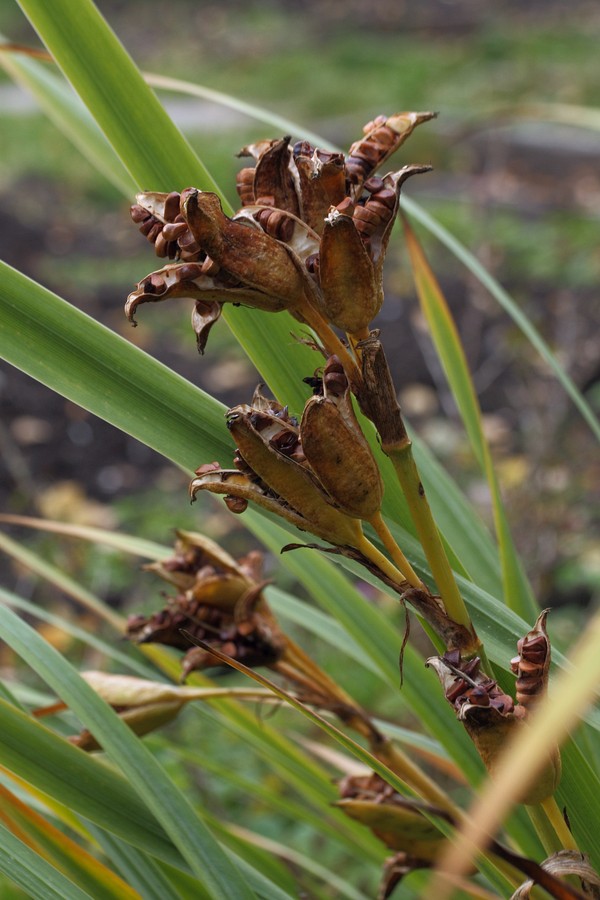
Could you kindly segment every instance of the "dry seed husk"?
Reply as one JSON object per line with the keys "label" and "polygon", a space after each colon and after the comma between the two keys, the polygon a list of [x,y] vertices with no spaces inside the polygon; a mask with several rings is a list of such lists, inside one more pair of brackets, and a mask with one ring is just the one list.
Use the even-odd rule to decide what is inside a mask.
{"label": "dry seed husk", "polygon": [[[263,440],[262,435],[252,426],[247,408],[237,407],[230,411],[229,428],[244,459],[256,474],[306,520],[308,528],[316,534],[320,533],[329,541],[337,545],[354,545],[361,541],[362,533],[358,523],[333,507],[325,498],[321,490],[315,485],[310,476],[298,463],[279,454]],[[313,530],[312,524],[320,531]]]}
{"label": "dry seed husk", "polygon": [[421,813],[404,805],[360,799],[342,799],[335,804],[348,816],[373,830],[377,837],[391,849],[404,851],[421,860],[431,861],[435,859],[445,839],[438,829]]}
{"label": "dry seed husk", "polygon": [[295,160],[300,185],[301,217],[317,234],[321,235],[331,206],[337,206],[345,198],[345,182],[344,159],[342,154],[332,154],[328,161],[323,162],[319,159],[318,152],[314,151],[311,156],[298,155]]}
{"label": "dry seed husk", "polygon": [[245,285],[284,301],[286,306],[291,306],[303,296],[308,278],[304,279],[284,245],[264,233],[261,228],[230,219],[223,213],[218,195],[208,192],[201,192],[191,188],[182,193],[182,212],[195,239],[213,260],[228,273]]}
{"label": "dry seed husk", "polygon": [[328,321],[349,334],[361,333],[365,329],[380,310],[383,300],[381,279],[377,277],[371,258],[359,234],[351,217],[338,213],[336,209],[327,217],[321,241],[320,260],[320,283],[322,295],[322,310]]}
{"label": "dry seed husk", "polygon": [[300,212],[300,207],[295,184],[290,170],[291,152],[289,145],[290,138],[287,137],[276,142],[264,152],[260,156],[255,169],[253,188],[255,197],[259,203],[264,203],[267,197],[271,198],[270,205],[298,216]]}
{"label": "dry seed husk", "polygon": [[300,429],[303,450],[310,465],[322,485],[338,506],[350,516],[368,520],[380,509],[383,493],[383,485],[377,464],[367,442],[359,432],[351,428],[334,402],[323,397],[314,396],[305,406]]}

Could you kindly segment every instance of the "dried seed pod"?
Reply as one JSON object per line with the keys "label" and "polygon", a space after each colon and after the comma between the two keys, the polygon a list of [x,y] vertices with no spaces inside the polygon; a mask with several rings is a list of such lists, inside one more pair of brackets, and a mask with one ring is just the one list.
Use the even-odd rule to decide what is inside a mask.
{"label": "dried seed pod", "polygon": [[[156,255],[162,258],[168,257],[172,259],[179,256],[180,250],[176,237],[165,228],[174,222],[177,218],[181,219],[179,212],[180,196],[178,192],[165,193],[149,192],[143,192],[136,195],[136,204],[131,207],[131,215],[132,219],[150,243],[154,244]],[[183,234],[187,229],[184,222]]]}
{"label": "dried seed pod", "polygon": [[404,142],[418,125],[435,117],[435,113],[429,112],[419,113],[408,112],[397,114],[388,118],[379,115],[374,121],[367,123],[363,130],[365,136],[351,146],[346,161],[346,170],[349,183],[359,190],[362,185]]}
{"label": "dried seed pod", "polygon": [[270,205],[297,216],[301,213],[296,186],[290,165],[293,157],[289,146],[290,136],[274,143],[260,155],[254,171],[253,192],[257,204]]}
{"label": "dried seed pod", "polygon": [[283,430],[294,431],[291,425],[282,430],[282,420],[264,413],[254,414],[251,408],[241,406],[228,411],[228,426],[244,458],[265,484],[306,520],[303,530],[309,530],[336,545],[353,545],[360,541],[362,533],[359,524],[332,506],[304,468],[292,459],[278,452],[270,443],[271,439]]}
{"label": "dried seed pod", "polygon": [[348,515],[365,520],[371,519],[380,508],[383,494],[383,485],[378,467],[367,441],[358,428],[351,428],[334,402],[328,398],[313,396],[306,404],[301,422],[300,430],[303,451],[309,464],[332,501]]}
{"label": "dried seed pod", "polygon": [[[308,257],[317,253],[319,249],[319,236],[304,222],[299,218],[282,210],[277,210],[272,207],[267,207],[255,205],[242,208],[235,215],[233,221],[247,224],[257,229],[257,216],[263,218],[267,224],[270,235],[286,244],[287,249],[295,263],[304,275],[305,269],[303,264]],[[278,233],[269,231],[270,227],[277,228]],[[304,287],[309,287],[311,283],[308,278]]]}
{"label": "dried seed pod", "polygon": [[[493,776],[507,743],[518,728],[526,727],[510,696],[503,693],[496,682],[481,672],[479,659],[461,660],[459,651],[449,651],[442,657],[433,657],[427,660],[427,665],[434,668],[444,689],[446,698],[453,706],[459,719],[464,725],[487,769]],[[530,805],[541,802],[553,794],[560,780],[561,770],[560,756],[556,747],[548,751],[548,762],[534,783],[529,786],[519,802]]]}
{"label": "dried seed pod", "polygon": [[325,219],[331,206],[337,206],[345,197],[345,170],[343,154],[332,153],[316,150],[307,142],[300,142],[294,146],[294,161],[298,176],[301,213],[303,219],[318,235],[322,234]]}
{"label": "dried seed pod", "polygon": [[283,244],[268,236],[260,228],[252,228],[240,221],[230,219],[223,213],[218,195],[190,188],[182,193],[182,210],[191,232],[198,243],[213,260],[244,285],[285,303],[289,308],[303,296],[308,278],[304,278]]}
{"label": "dried seed pod", "polygon": [[204,264],[194,263],[170,264],[145,277],[128,296],[125,306],[125,313],[130,322],[135,325],[135,317],[138,307],[145,303],[160,302],[174,298],[188,298],[196,300],[192,315],[192,325],[196,336],[199,353],[203,353],[210,330],[220,316],[223,303],[228,302],[274,312],[280,311],[286,307],[285,301],[261,291],[236,283],[228,273],[219,270],[213,278],[204,273]]}
{"label": "dried seed pod", "polygon": [[540,614],[532,630],[517,642],[518,656],[511,661],[511,669],[517,675],[516,688],[517,700],[524,714],[528,715],[532,708],[547,692],[551,654],[551,648],[546,629],[546,622],[549,608]]}
{"label": "dried seed pod", "polygon": [[[363,240],[368,238],[378,229],[383,230],[395,216],[397,205],[397,196],[394,190],[385,186],[384,180],[372,178],[365,183],[365,188],[371,191],[371,195],[363,205],[357,205],[353,214],[353,219],[356,227]],[[376,181],[378,185],[372,184]]]}
{"label": "dried seed pod", "polygon": [[380,310],[383,300],[382,280],[377,277],[371,258],[364,245],[351,217],[334,210],[327,218],[321,242],[319,272],[322,310],[328,321],[350,334],[361,334]]}
{"label": "dried seed pod", "polygon": [[290,240],[294,232],[294,220],[282,210],[274,208],[263,208],[254,214],[254,218],[261,226],[264,231],[269,235],[280,241],[286,242]]}

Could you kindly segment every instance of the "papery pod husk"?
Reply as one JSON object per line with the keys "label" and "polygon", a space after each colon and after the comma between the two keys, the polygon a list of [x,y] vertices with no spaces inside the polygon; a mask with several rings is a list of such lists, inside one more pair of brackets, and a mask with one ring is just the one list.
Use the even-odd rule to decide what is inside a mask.
{"label": "papery pod husk", "polygon": [[306,520],[308,529],[336,545],[354,545],[361,542],[362,534],[359,523],[331,506],[309,475],[297,462],[281,455],[268,445],[251,423],[251,414],[248,407],[237,407],[229,411],[228,426],[245,461],[267,486],[273,490]]}
{"label": "papery pod husk", "polygon": [[180,211],[179,200],[180,195],[176,192],[140,192],[136,194],[136,204],[141,207],[164,224],[172,223]]}
{"label": "papery pod husk", "polygon": [[516,697],[524,717],[527,718],[533,707],[547,694],[551,656],[551,647],[546,628],[546,622],[549,609],[545,609],[540,613],[532,630],[517,642],[517,647],[519,655],[511,661],[511,669],[517,677],[516,686]]}
{"label": "papery pod husk", "polygon": [[326,220],[321,242],[319,273],[321,292],[321,308],[325,319],[349,334],[362,334],[379,311],[383,302],[383,292],[381,278],[377,276],[372,260],[359,234],[351,217],[334,210]]}
{"label": "papery pod husk", "polygon": [[401,112],[388,117],[380,116],[362,128],[364,136],[351,146],[346,159],[346,167],[355,197],[359,197],[363,182],[373,175],[406,140],[418,125],[436,117],[436,112]]}
{"label": "papery pod husk", "polygon": [[274,138],[276,139],[263,139],[245,146],[241,148],[237,155],[238,158],[251,157],[257,161],[261,158],[261,156],[278,143],[280,139]]}
{"label": "papery pod husk", "polygon": [[[557,878],[575,876],[580,879],[584,895],[598,900],[600,896],[600,877],[591,865],[587,856],[579,851],[573,850],[560,850],[541,863],[541,868]],[[531,893],[535,886],[534,880],[529,880],[520,886],[511,896],[510,900],[529,900]]]}
{"label": "papery pod husk", "polygon": [[[430,657],[426,664],[434,669],[442,685],[446,697],[455,710],[458,720],[462,721],[486,768],[492,777],[503,758],[507,746],[518,729],[527,726],[519,712],[515,711],[513,699],[501,690],[495,681],[480,671],[478,659],[460,661],[460,654],[447,652],[444,657]],[[548,760],[535,782],[530,785],[517,801],[528,805],[537,804],[551,796],[558,786],[561,774],[560,755],[557,748],[549,748]],[[449,662],[454,655],[459,662],[450,666]],[[464,671],[464,677],[456,673]]]}
{"label": "papery pod husk", "polygon": [[188,188],[181,195],[182,212],[195,239],[213,261],[242,284],[284,301],[287,309],[303,298],[309,278],[304,277],[283,244],[265,234],[259,226],[253,227],[243,222],[230,219],[223,212],[219,198],[216,194]]}
{"label": "papery pod husk", "polygon": [[328,158],[325,162],[320,159],[319,151],[315,149],[310,156],[299,154],[295,156],[295,165],[297,169],[300,187],[301,217],[318,235],[322,235],[326,217],[329,213],[331,206],[337,206],[346,197],[346,180],[343,154],[327,154]]}
{"label": "papery pod husk", "polygon": [[383,495],[383,484],[379,470],[371,449],[363,435],[350,427],[334,402],[324,397],[314,396],[305,405],[300,428],[303,450],[310,465],[320,482],[336,504],[348,515],[368,520],[380,509]]}
{"label": "papery pod husk", "polygon": [[260,155],[256,165],[253,184],[255,199],[258,204],[270,205],[299,217],[300,211],[300,206],[295,182],[290,167],[292,157],[289,145],[290,137],[286,137],[274,143]]}
{"label": "papery pod husk", "polygon": [[341,799],[334,804],[351,818],[370,828],[377,837],[390,849],[404,851],[423,860],[434,861],[445,839],[438,829],[420,812],[411,808],[408,802],[404,805],[360,799]]}
{"label": "papery pod husk", "polygon": [[254,503],[267,511],[284,519],[292,525],[302,531],[308,531],[327,541],[332,542],[329,529],[321,528],[319,524],[313,521],[309,522],[304,516],[294,509],[284,500],[273,492],[256,483],[256,479],[235,470],[228,470],[218,469],[210,472],[206,472],[192,480],[190,487],[190,494],[193,501],[199,492],[204,490],[226,497],[233,497],[246,503]]}
{"label": "papery pod husk", "polygon": [[158,704],[171,703],[181,704],[202,697],[203,689],[183,687],[167,683],[153,681],[132,676],[90,670],[81,672],[81,677],[110,705],[114,707],[132,707],[139,708]]}
{"label": "papery pod husk", "polygon": [[[229,573],[245,576],[250,584],[255,580],[260,580],[260,574],[254,579],[253,574],[260,573],[259,562],[263,557],[257,550],[237,561],[217,543],[203,534],[181,529],[175,529],[176,539],[173,557],[145,565],[144,570],[153,572],[166,581],[182,590],[192,587],[196,580],[198,568],[210,565]],[[185,566],[186,572],[181,571]]]}
{"label": "papery pod husk", "polygon": [[133,292],[129,294],[125,306],[125,311],[128,319],[135,323],[134,317],[138,306],[144,303],[153,303],[175,298],[186,298],[200,300],[207,305],[212,302],[224,303],[228,302],[274,312],[280,311],[286,308],[286,302],[260,290],[243,285],[231,285],[203,273],[200,263],[172,263],[150,274],[140,281]]}
{"label": "papery pod husk", "polygon": [[[129,708],[119,714],[119,716],[137,736],[142,736],[156,730],[176,718],[186,701],[167,701],[147,704],[143,706]],[[90,731],[84,730],[79,735],[68,738],[71,743],[87,752],[100,750],[103,748]]]}
{"label": "papery pod husk", "polygon": [[[319,252],[320,242],[319,235],[300,218],[288,212],[284,212],[285,220],[290,226],[288,233],[285,238],[285,246],[292,251],[303,265],[308,257]],[[256,227],[256,215],[262,211],[270,209],[261,205],[248,205],[236,213],[234,221],[247,221]],[[271,237],[278,239],[276,234],[272,234]],[[272,212],[280,212],[278,209]]]}
{"label": "papery pod husk", "polygon": [[395,192],[395,203],[388,220],[380,227],[373,230],[369,236],[370,254],[374,264],[377,277],[380,279],[386,252],[394,225],[400,202],[400,196],[402,187],[409,178],[416,174],[423,174],[432,170],[430,165],[407,165],[398,171],[387,174],[383,179],[384,186]]}

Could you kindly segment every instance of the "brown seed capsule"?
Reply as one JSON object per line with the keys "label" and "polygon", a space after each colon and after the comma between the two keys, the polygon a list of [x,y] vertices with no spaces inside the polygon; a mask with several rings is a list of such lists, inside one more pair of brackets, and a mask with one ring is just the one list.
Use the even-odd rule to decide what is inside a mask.
{"label": "brown seed capsule", "polygon": [[229,410],[228,426],[244,458],[261,480],[307,521],[304,528],[336,545],[355,545],[361,538],[360,527],[357,522],[333,507],[331,501],[315,483],[308,471],[293,459],[278,451],[269,441],[283,430],[296,433],[292,426],[282,429],[281,419],[265,414],[254,415],[250,407],[242,406]]}
{"label": "brown seed capsule", "polygon": [[254,218],[261,226],[266,233],[277,240],[285,242],[289,241],[293,234],[294,230],[294,220],[282,210],[273,208],[265,208],[254,214]]}
{"label": "brown seed capsule", "polygon": [[535,705],[547,692],[551,654],[551,648],[546,629],[546,621],[549,610],[547,609],[540,614],[533,628],[529,633],[519,640],[517,646],[519,655],[511,661],[511,669],[517,675],[516,688],[517,701],[527,715]]}
{"label": "brown seed capsule", "polygon": [[380,509],[383,493],[383,486],[378,466],[366,440],[358,428],[354,429],[347,423],[339,409],[332,400],[315,396],[308,401],[305,407],[300,428],[303,451],[310,466],[334,503],[348,515],[369,521]]}
{"label": "brown seed capsule", "polygon": [[289,307],[302,297],[306,288],[306,283],[284,245],[265,234],[261,229],[250,227],[246,224],[229,218],[223,213],[219,199],[216,194],[190,188],[182,193],[182,211],[190,229],[198,243],[212,259],[244,285],[260,291],[269,297],[282,301]]}
{"label": "brown seed capsule", "polygon": [[[295,183],[290,168],[292,157],[291,150],[289,146],[290,137],[285,137],[281,140],[274,142],[260,157],[254,171],[253,190],[256,202],[265,205],[272,205],[277,208],[288,212],[296,216],[300,215],[300,207]],[[266,198],[271,198],[271,202],[265,202]]]}
{"label": "brown seed capsule", "polygon": [[349,334],[362,333],[380,310],[383,300],[382,281],[377,277],[371,258],[364,245],[351,217],[335,210],[327,218],[321,242],[319,270],[323,313],[329,321]]}

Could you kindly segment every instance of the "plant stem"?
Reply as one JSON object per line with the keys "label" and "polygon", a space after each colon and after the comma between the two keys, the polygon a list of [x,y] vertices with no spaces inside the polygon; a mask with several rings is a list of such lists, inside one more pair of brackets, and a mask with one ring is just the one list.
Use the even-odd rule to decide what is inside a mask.
{"label": "plant stem", "polygon": [[577,842],[569,829],[559,808],[555,797],[551,796],[539,804],[558,839],[559,843],[558,849],[567,849],[579,852]]}
{"label": "plant stem", "polygon": [[411,565],[396,542],[379,511],[372,518],[368,520],[382,541],[386,550],[394,563],[399,567],[409,584],[414,587],[421,590],[426,590],[425,586],[413,569]]}
{"label": "plant stem", "polygon": [[298,310],[307,323],[313,330],[322,342],[325,349],[329,355],[337,355],[351,384],[355,386],[360,384],[362,380],[362,375],[355,360],[348,349],[321,315],[306,298],[305,301],[298,306]]}
{"label": "plant stem", "polygon": [[400,570],[385,556],[363,535],[361,540],[355,544],[356,549],[367,559],[375,564],[387,577],[400,586],[406,586],[408,582],[402,570]]}
{"label": "plant stem", "polygon": [[464,626],[475,634],[469,615],[459,590],[424,491],[413,456],[411,440],[407,436],[402,443],[395,446],[383,446],[382,448],[393,464],[406,499],[420,540],[448,616],[456,623]]}

